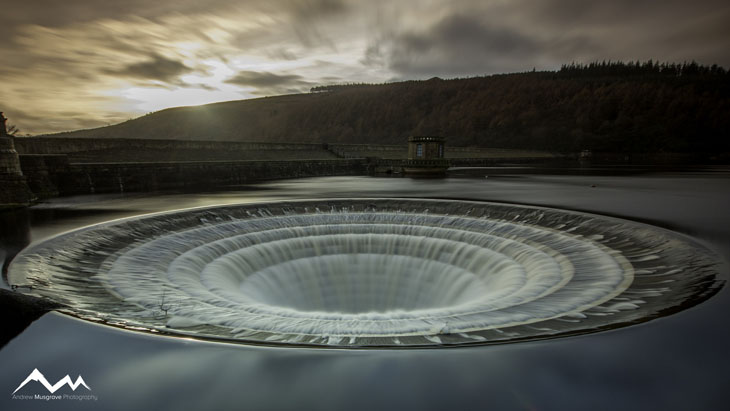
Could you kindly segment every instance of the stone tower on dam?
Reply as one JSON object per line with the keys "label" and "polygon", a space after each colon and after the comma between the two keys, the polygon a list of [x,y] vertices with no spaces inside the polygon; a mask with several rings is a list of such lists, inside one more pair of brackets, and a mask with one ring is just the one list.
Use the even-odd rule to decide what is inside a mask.
{"label": "stone tower on dam", "polygon": [[445,175],[449,165],[449,161],[444,158],[444,138],[435,136],[411,136],[408,140],[408,159],[404,164],[404,173],[412,175],[428,175],[432,176],[439,175]]}
{"label": "stone tower on dam", "polygon": [[13,136],[8,134],[6,126],[7,119],[0,111],[0,207],[10,207],[27,206],[33,199],[33,195],[27,185],[25,178],[22,173],[20,166],[18,154],[15,149]]}

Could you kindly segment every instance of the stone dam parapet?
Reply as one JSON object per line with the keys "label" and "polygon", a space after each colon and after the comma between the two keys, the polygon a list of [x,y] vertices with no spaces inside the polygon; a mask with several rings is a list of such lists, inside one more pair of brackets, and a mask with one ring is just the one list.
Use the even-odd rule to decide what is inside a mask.
{"label": "stone dam parapet", "polygon": [[[402,145],[280,143],[123,139],[66,138],[60,137],[25,137],[14,139],[15,144],[12,153],[13,177],[13,181],[21,179],[26,190],[23,194],[20,186],[3,184],[4,192],[25,198],[23,202],[6,201],[1,205],[12,206],[27,204],[34,196],[39,199],[70,195],[101,193],[207,189],[245,184],[256,181],[305,177],[359,175],[382,173],[400,173],[405,165],[408,146]],[[513,150],[492,150],[481,148],[448,148],[445,156],[451,164],[461,166],[494,164],[501,158],[517,159],[520,153]],[[525,160],[540,160],[548,157],[523,156]]]}

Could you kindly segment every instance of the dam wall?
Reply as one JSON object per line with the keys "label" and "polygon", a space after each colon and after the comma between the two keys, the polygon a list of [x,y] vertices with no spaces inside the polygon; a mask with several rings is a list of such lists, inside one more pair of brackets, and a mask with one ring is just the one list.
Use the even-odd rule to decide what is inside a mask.
{"label": "dam wall", "polygon": [[[23,174],[18,155],[14,145],[14,138],[5,134],[5,126],[3,121],[0,130],[0,208],[25,206],[35,199],[34,195],[28,187],[26,178]],[[4,119],[1,112],[0,118]]]}
{"label": "dam wall", "polygon": [[408,148],[407,144],[399,145],[385,145],[363,144],[328,144],[327,146],[328,150],[340,157],[345,158],[365,158],[369,157],[389,159],[403,159],[407,158]]}
{"label": "dam wall", "polygon": [[115,139],[75,138],[53,137],[20,137],[15,140],[17,154],[66,154],[78,152],[117,149],[127,149],[134,148],[144,150],[156,150],[160,149],[167,150],[222,150],[239,151],[262,150],[323,150],[323,144],[293,143],[236,142],[207,141],[179,140]]}
{"label": "dam wall", "polygon": [[258,181],[304,177],[348,175],[360,175],[369,173],[369,166],[367,162],[360,160],[237,161],[143,162],[105,163],[67,163],[58,155],[45,156],[41,155],[20,155],[21,163],[28,166],[27,174],[31,189],[35,189],[39,196],[47,198],[57,196],[100,193],[143,192],[164,190],[211,189],[218,187],[233,186]]}
{"label": "dam wall", "polygon": [[204,161],[275,160],[324,159],[335,159],[340,157],[330,151],[322,144],[248,143],[234,142],[163,140],[64,138],[48,137],[33,137],[31,138],[19,138],[16,150],[22,155],[47,155],[62,154],[67,155],[70,163],[123,162],[157,162]]}
{"label": "dam wall", "polygon": [[[30,189],[22,190],[5,182],[2,188],[24,201],[6,200],[0,203],[27,204],[32,196],[41,199],[59,196],[97,193],[138,192],[165,190],[205,190],[266,180],[322,176],[383,174],[401,174],[407,155],[407,145],[337,144],[237,142],[166,140],[72,138],[56,137],[25,137],[14,139],[15,148],[7,153],[17,156],[19,167],[13,169],[13,180],[24,179]],[[497,164],[501,159],[532,161],[546,158],[522,151],[479,148],[448,147],[445,154],[453,166],[477,166]]]}

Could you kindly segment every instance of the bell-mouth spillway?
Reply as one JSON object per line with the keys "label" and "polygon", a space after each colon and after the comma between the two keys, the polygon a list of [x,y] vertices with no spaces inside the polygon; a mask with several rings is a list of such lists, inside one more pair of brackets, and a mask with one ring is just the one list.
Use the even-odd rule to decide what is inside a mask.
{"label": "bell-mouth spillway", "polygon": [[62,311],[85,319],[132,329],[251,343],[345,347],[417,347],[502,343],[588,333],[639,323],[690,307],[714,295],[724,283],[719,274],[719,257],[688,237],[643,223],[559,209],[472,201],[384,198],[354,198],[286,201],[197,208],[117,220],[72,231],[37,244],[21,252],[8,269],[8,282],[22,291],[63,304]]}

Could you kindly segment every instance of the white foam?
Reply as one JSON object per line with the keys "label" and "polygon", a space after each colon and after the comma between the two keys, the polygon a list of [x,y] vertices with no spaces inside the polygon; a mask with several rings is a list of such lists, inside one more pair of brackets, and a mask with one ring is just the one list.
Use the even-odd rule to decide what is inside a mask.
{"label": "white foam", "polygon": [[404,213],[360,213],[341,211],[300,214],[228,221],[171,233],[133,245],[119,254],[101,278],[117,295],[149,309],[159,305],[163,294],[169,303],[170,314],[190,321],[255,332],[320,336],[325,343],[340,344],[342,337],[425,336],[460,333],[533,323],[563,316],[581,317],[581,312],[617,296],[630,285],[634,272],[620,254],[585,238],[530,225],[446,215]]}

